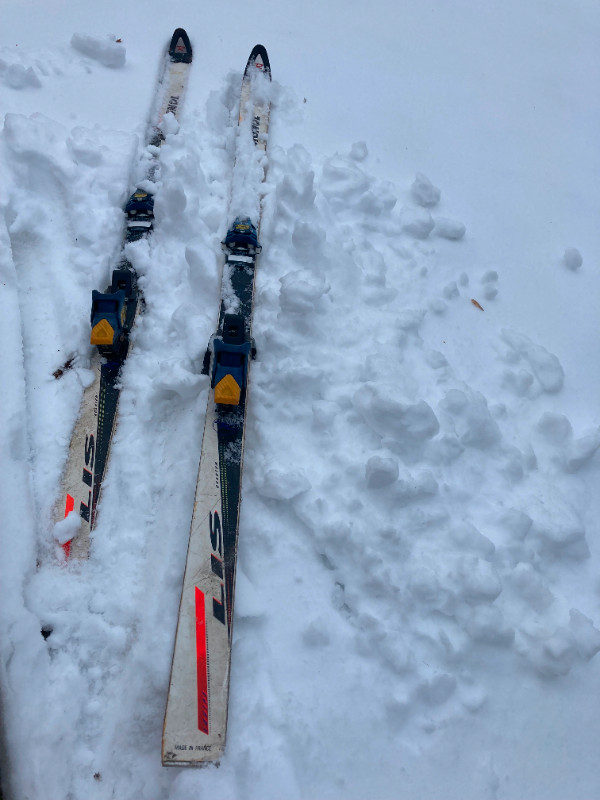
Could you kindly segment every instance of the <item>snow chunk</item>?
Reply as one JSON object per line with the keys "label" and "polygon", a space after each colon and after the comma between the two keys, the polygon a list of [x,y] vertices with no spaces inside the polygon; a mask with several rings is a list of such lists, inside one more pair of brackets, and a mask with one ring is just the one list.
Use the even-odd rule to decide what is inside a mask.
{"label": "snow chunk", "polygon": [[329,290],[329,286],[322,276],[316,276],[305,270],[300,270],[288,273],[280,279],[281,286],[280,295],[280,308],[285,312],[304,314],[318,311],[321,299]]}
{"label": "snow chunk", "polygon": [[500,610],[494,606],[478,606],[473,608],[465,626],[468,634],[475,641],[490,645],[501,646],[510,646],[514,640],[515,634],[513,629],[507,625]]}
{"label": "snow chunk", "polygon": [[266,611],[264,594],[258,591],[243,570],[238,568],[236,578],[236,617],[241,618],[259,619],[264,616]]}
{"label": "snow chunk", "polygon": [[354,406],[361,414],[368,425],[382,437],[391,437],[400,441],[408,440],[417,441],[429,439],[436,435],[439,429],[438,420],[430,406],[423,400],[411,404],[403,403],[396,399],[396,392],[394,387],[385,387],[368,383],[355,392],[353,399]]}
{"label": "snow chunk", "polygon": [[523,541],[529,532],[533,524],[533,520],[525,513],[517,509],[511,508],[501,516],[499,521],[503,528],[517,540]]}
{"label": "snow chunk", "polygon": [[438,217],[440,218],[435,218],[435,233],[439,236],[448,240],[457,241],[461,240],[465,235],[466,231],[466,227],[462,222],[448,218]]}
{"label": "snow chunk", "polygon": [[339,412],[339,407],[337,404],[330,401],[320,400],[312,404],[313,424],[316,429],[330,431],[335,421],[336,416]]}
{"label": "snow chunk", "polygon": [[426,239],[434,228],[434,221],[430,214],[427,210],[422,208],[416,209],[404,207],[401,212],[401,230],[416,239]]}
{"label": "snow chunk", "polygon": [[512,357],[525,359],[541,385],[544,392],[549,393],[556,393],[561,390],[564,382],[564,371],[557,357],[547,351],[544,347],[535,344],[525,336],[516,332],[504,329],[502,333],[502,337],[512,350]]}
{"label": "snow chunk", "polygon": [[490,603],[498,597],[502,590],[502,585],[495,569],[489,562],[472,556],[468,556],[460,560],[457,573],[457,578],[460,584],[462,594],[466,602],[472,605],[476,605],[484,603]]}
{"label": "snow chunk", "polygon": [[416,310],[412,309],[407,309],[397,313],[397,326],[403,331],[417,334],[425,316],[425,311],[420,309]]}
{"label": "snow chunk", "polygon": [[571,247],[565,250],[563,257],[563,262],[564,266],[570,270],[575,271],[579,269],[582,265],[583,261],[582,256],[580,252],[577,248]]}
{"label": "snow chunk", "polygon": [[544,637],[540,636],[537,641],[533,640],[526,655],[537,671],[546,678],[550,678],[567,675],[570,671],[575,657],[575,649],[566,631],[560,629],[551,636]]}
{"label": "snow chunk", "polygon": [[368,461],[366,465],[366,479],[368,488],[380,488],[389,485],[397,480],[399,473],[398,463],[392,458],[387,457],[373,456]]}
{"label": "snow chunk", "polygon": [[570,614],[569,631],[576,648],[581,658],[587,661],[591,659],[600,649],[600,631],[594,627],[592,620],[576,609],[571,609]]}
{"label": "snow chunk", "polygon": [[320,252],[326,240],[326,232],[318,224],[296,221],[292,235],[292,243],[300,255],[305,258],[314,256]]}
{"label": "snow chunk", "polygon": [[351,148],[350,154],[350,158],[356,161],[364,161],[368,155],[368,151],[366,143],[364,141],[360,141],[353,144]]}
{"label": "snow chunk", "polygon": [[576,472],[594,456],[600,446],[600,428],[593,432],[582,437],[572,442],[567,450],[565,458],[565,469],[569,472]]}
{"label": "snow chunk", "polygon": [[438,493],[439,487],[432,474],[426,470],[420,470],[414,473],[404,470],[393,487],[393,497],[396,503],[401,506],[405,506],[410,503],[418,500],[433,496]]}
{"label": "snow chunk", "polygon": [[459,290],[456,281],[452,281],[443,288],[442,292],[444,297],[449,300],[455,298],[459,296]]}
{"label": "snow chunk", "polygon": [[497,424],[491,415],[485,398],[478,391],[467,394],[457,389],[451,389],[440,403],[440,408],[453,417],[455,427],[461,443],[468,446],[484,449],[492,446],[500,441],[501,434]]}
{"label": "snow chunk", "polygon": [[71,43],[72,47],[86,56],[102,64],[107,67],[116,68],[124,67],[126,60],[126,50],[124,45],[116,39],[115,35],[109,35],[105,37],[101,37],[80,33],[76,33],[72,36]]}
{"label": "snow chunk", "polygon": [[278,215],[284,219],[293,219],[299,211],[309,212],[313,209],[316,193],[314,186],[314,172],[311,171],[298,177],[289,175],[285,175],[282,180],[278,183],[276,192],[278,211]]}
{"label": "snow chunk", "polygon": [[426,351],[424,355],[425,361],[432,369],[437,370],[441,369],[448,366],[448,362],[445,356],[439,351],[433,350],[429,350],[431,351]]}
{"label": "snow chunk", "polygon": [[510,577],[510,582],[517,593],[527,604],[537,612],[540,613],[550,606],[554,599],[553,595],[544,583],[541,577],[530,564],[524,563],[518,563]]}
{"label": "snow chunk", "polygon": [[97,167],[101,165],[103,160],[102,149],[89,137],[88,133],[85,129],[78,127],[71,132],[71,136],[67,140],[67,146],[75,162],[79,164],[83,164],[90,167]]}
{"label": "snow chunk", "polygon": [[180,124],[175,116],[172,112],[167,112],[163,117],[158,126],[165,138],[170,134],[177,134],[180,128]]}
{"label": "snow chunk", "polygon": [[423,173],[418,173],[411,187],[411,193],[413,198],[419,205],[429,207],[437,205],[440,201],[441,193],[439,189],[433,185],[429,179]]}
{"label": "snow chunk", "polygon": [[566,416],[550,412],[545,412],[540,418],[537,425],[538,431],[544,436],[547,441],[557,445],[562,445],[570,439],[572,435],[572,425]]}
{"label": "snow chunk", "polygon": [[25,67],[20,64],[13,64],[7,67],[6,63],[0,60],[0,76],[5,84],[11,88],[18,90],[30,87],[36,88],[40,88],[42,85],[41,81],[32,67]]}
{"label": "snow chunk", "polygon": [[331,638],[328,631],[327,623],[323,619],[318,619],[310,622],[304,630],[302,634],[302,641],[305,646],[312,648],[321,648],[327,646],[330,642]]}
{"label": "snow chunk", "polygon": [[301,470],[294,470],[286,471],[282,469],[271,468],[262,473],[255,473],[254,481],[257,490],[260,495],[273,499],[287,501],[311,489],[311,484]]}
{"label": "snow chunk", "polygon": [[321,190],[329,199],[333,203],[338,207],[342,205],[353,206],[369,189],[371,185],[371,179],[358,167],[352,163],[342,159],[338,156],[327,160],[323,168]]}
{"label": "snow chunk", "polygon": [[490,283],[497,282],[499,278],[498,272],[494,270],[488,270],[482,275],[481,279],[481,283],[485,284],[486,283]]}
{"label": "snow chunk", "polygon": [[80,531],[81,520],[78,514],[73,511],[71,511],[66,517],[55,524],[53,530],[53,535],[55,540],[59,545],[63,545],[76,537]]}
{"label": "snow chunk", "polygon": [[495,546],[492,541],[479,532],[476,527],[469,522],[465,521],[451,531],[451,537],[456,544],[463,549],[480,555],[486,559],[492,557],[495,551]]}
{"label": "snow chunk", "polygon": [[565,558],[577,560],[582,560],[588,558],[590,554],[586,539],[586,533],[584,525],[577,510],[569,506],[548,488],[546,494],[531,502],[529,510],[533,518],[533,526],[531,535],[538,539],[543,549],[547,554],[556,558]]}
{"label": "snow chunk", "polygon": [[432,679],[422,682],[417,688],[416,693],[419,699],[420,699],[429,705],[436,706],[446,702],[456,689],[457,683],[456,678],[449,674],[445,673],[433,677]]}

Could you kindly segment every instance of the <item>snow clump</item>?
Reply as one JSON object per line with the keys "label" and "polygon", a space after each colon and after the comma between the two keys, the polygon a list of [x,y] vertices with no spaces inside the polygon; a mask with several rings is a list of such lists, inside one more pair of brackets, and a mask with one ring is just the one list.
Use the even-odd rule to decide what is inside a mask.
{"label": "snow clump", "polygon": [[429,207],[435,206],[439,203],[441,195],[440,189],[433,185],[427,177],[421,173],[418,173],[412,185],[411,190],[412,197],[419,205]]}
{"label": "snow clump", "polygon": [[574,271],[578,270],[582,265],[583,261],[582,256],[580,252],[577,248],[571,247],[565,250],[563,258],[563,262],[566,267],[571,270]]}
{"label": "snow clump", "polygon": [[118,68],[124,66],[126,61],[126,50],[124,45],[113,35],[109,35],[105,37],[100,37],[79,33],[74,33],[70,42],[72,47],[86,56],[102,64],[107,67]]}

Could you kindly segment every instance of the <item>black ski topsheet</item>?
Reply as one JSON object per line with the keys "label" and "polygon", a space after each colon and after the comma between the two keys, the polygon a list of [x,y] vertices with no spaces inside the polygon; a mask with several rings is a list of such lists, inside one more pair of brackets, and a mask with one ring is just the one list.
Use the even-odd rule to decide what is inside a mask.
{"label": "black ski topsheet", "polygon": [[[128,200],[125,210],[127,220],[121,255],[112,276],[111,284],[101,298],[119,297],[123,312],[120,322],[124,328],[114,344],[99,345],[91,360],[90,368],[94,376],[93,382],[84,392],[79,415],[72,435],[67,462],[61,482],[61,490],[54,517],[57,522],[73,513],[79,517],[79,525],[75,533],[69,525],[69,539],[62,545],[66,557],[86,558],[89,553],[90,533],[95,524],[102,482],[108,463],[112,439],[116,423],[120,389],[120,374],[129,350],[129,335],[143,302],[138,290],[135,270],[124,254],[125,246],[149,235],[153,226],[153,197],[148,193],[138,189]],[[184,29],[178,28],[174,32],[167,50],[159,79],[155,104],[145,146],[149,156],[142,180],[155,180],[159,162],[159,147],[165,139],[159,126],[166,113],[173,113],[176,117],[181,109],[193,52],[189,37]],[[121,291],[123,296],[114,293]]]}
{"label": "black ski topsheet", "polygon": [[[216,404],[214,385],[209,392],[201,455],[179,613],[163,733],[162,763],[166,766],[198,766],[219,760],[224,751],[227,725],[232,631],[247,397],[247,380],[236,406]],[[270,111],[267,82],[271,79],[269,59],[264,46],[256,45],[249,58],[242,83],[236,163],[233,182],[240,176],[247,177],[243,158],[256,159],[260,171],[253,172],[249,192],[253,194],[258,217],[254,222],[258,231],[260,224],[260,194],[266,166],[264,158]],[[251,332],[256,261],[258,253],[233,249],[228,253],[224,267],[217,335],[223,334],[225,315],[233,310],[245,327],[245,338],[251,342]]]}

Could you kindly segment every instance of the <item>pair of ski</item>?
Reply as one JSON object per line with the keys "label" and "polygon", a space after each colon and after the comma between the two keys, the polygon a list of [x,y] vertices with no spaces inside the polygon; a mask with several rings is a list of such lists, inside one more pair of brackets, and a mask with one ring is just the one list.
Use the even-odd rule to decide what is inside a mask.
{"label": "pair of ski", "polygon": [[[204,367],[211,380],[177,628],[163,734],[162,764],[189,766],[218,761],[224,751],[227,720],[235,580],[249,365],[255,351],[251,335],[256,260],[261,248],[257,240],[260,227],[260,184],[264,178],[264,164],[270,109],[268,86],[272,77],[266,48],[257,44],[250,54],[242,81],[231,210],[238,213],[223,243],[225,257],[217,331],[210,341]],[[156,179],[162,134],[159,127],[166,113],[180,113],[193,51],[185,30],[177,29],[173,34],[159,84],[157,110],[146,143],[150,158],[142,188],[133,193],[125,207],[127,222],[121,257],[106,293],[92,292],[91,343],[98,346],[91,363],[95,381],[84,392],[80,414],[73,433],[55,519],[79,517],[76,534],[62,545],[66,558],[86,558],[90,550],[90,535],[96,521],[103,477],[106,471],[117,418],[121,373],[130,345],[130,334],[143,305],[134,268],[126,256],[126,245],[150,234],[153,227],[153,197],[147,186]],[[258,170],[248,171],[256,177],[240,194],[242,198],[252,197],[247,210],[236,199],[236,166],[243,181],[248,172],[240,162],[253,159]]]}

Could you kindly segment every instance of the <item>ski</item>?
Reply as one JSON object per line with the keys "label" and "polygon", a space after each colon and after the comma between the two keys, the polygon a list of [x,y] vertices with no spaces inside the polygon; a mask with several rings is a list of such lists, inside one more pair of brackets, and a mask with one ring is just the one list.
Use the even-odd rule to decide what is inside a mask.
{"label": "ski", "polygon": [[60,494],[54,513],[54,521],[58,522],[72,513],[78,516],[78,526],[75,532],[69,527],[69,539],[62,544],[66,558],[86,558],[89,554],[91,532],[95,525],[102,482],[107,467],[113,435],[116,426],[120,387],[120,374],[129,350],[130,334],[143,305],[143,299],[137,285],[136,271],[127,256],[127,245],[148,236],[152,230],[154,200],[150,185],[156,180],[159,163],[160,147],[165,138],[160,127],[165,114],[170,113],[177,117],[181,109],[192,59],[192,49],[188,35],[181,27],[173,33],[159,76],[155,103],[140,163],[138,187],[124,207],[126,223],[120,255],[110,283],[105,292],[92,291],[91,344],[97,346],[89,366],[94,379],[84,391],[79,415],[72,434],[66,466],[62,477]]}
{"label": "ski", "polygon": [[235,582],[249,370],[255,351],[251,333],[256,263],[261,247],[258,240],[261,218],[261,184],[265,178],[267,137],[270,111],[269,89],[271,74],[267,51],[259,44],[252,50],[243,77],[229,219],[235,218],[221,244],[225,253],[218,324],[206,353],[203,371],[210,376],[210,387],[171,672],[163,732],[162,765],[198,766],[219,760],[224,752],[227,722]]}

